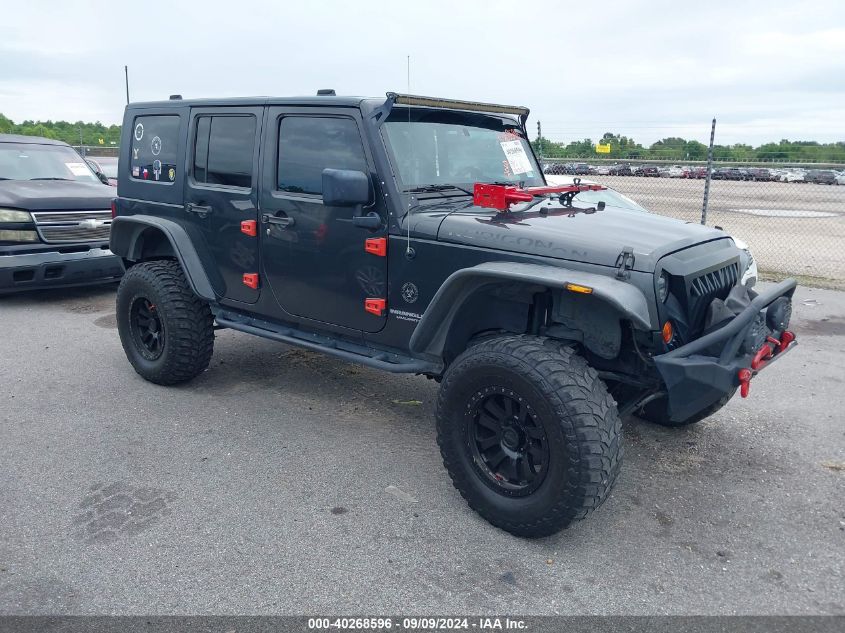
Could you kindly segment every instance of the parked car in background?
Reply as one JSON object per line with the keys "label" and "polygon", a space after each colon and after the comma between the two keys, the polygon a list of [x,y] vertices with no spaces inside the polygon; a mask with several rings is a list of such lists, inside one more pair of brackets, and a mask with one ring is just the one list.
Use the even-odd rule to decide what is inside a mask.
{"label": "parked car in background", "polygon": [[659,177],[660,175],[657,167],[652,165],[644,165],[636,168],[633,174],[637,176],[648,177]]}
{"label": "parked car in background", "polygon": [[735,167],[720,167],[713,170],[711,178],[715,180],[746,180],[746,175],[744,171]]}
{"label": "parked car in background", "polygon": [[102,182],[82,157],[64,142],[38,137],[0,134],[0,294],[23,290],[115,281],[121,277],[124,270],[122,260],[112,254],[108,247],[112,218],[110,205],[116,191]]}
{"label": "parked car in background", "polygon": [[575,163],[572,165],[572,169],[571,173],[575,175],[589,175],[592,171],[591,166],[585,163]]}
{"label": "parked car in background", "polygon": [[822,184],[833,185],[837,184],[836,175],[832,170],[809,170],[805,176],[805,181],[818,184]]}
{"label": "parked car in background", "polygon": [[592,171],[595,175],[610,175],[611,167],[606,165],[600,165],[593,168]]}
{"label": "parked car in background", "polygon": [[631,166],[624,164],[614,165],[609,168],[609,175],[626,176],[631,176],[633,173]]}
{"label": "parked car in background", "polygon": [[[95,170],[102,174],[108,179],[108,184],[115,187],[117,186],[118,170],[118,157],[91,157],[86,160],[90,164],[93,162],[96,166]],[[91,168],[95,168],[93,164]]]}
{"label": "parked car in background", "polygon": [[755,181],[773,181],[773,174],[769,169],[765,168],[749,168],[748,173],[749,179]]}
{"label": "parked car in background", "polygon": [[806,172],[801,169],[791,169],[786,171],[781,177],[781,181],[786,182],[805,182],[805,178]]}
{"label": "parked car in background", "polygon": [[696,166],[688,168],[684,177],[692,179],[701,179],[706,178],[707,172],[707,168],[703,166]]}
{"label": "parked car in background", "polygon": [[845,185],[845,171],[842,171],[837,174],[835,179],[837,185]]}

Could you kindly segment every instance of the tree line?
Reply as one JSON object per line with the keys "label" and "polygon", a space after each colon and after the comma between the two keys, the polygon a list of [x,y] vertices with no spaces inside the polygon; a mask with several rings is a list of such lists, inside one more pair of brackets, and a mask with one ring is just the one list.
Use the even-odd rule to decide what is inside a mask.
{"label": "tree line", "polygon": [[117,146],[120,142],[121,125],[105,125],[100,122],[88,123],[80,121],[76,122],[58,121],[38,121],[26,120],[20,123],[15,123],[0,112],[0,133],[18,134],[33,136],[39,136],[62,141],[72,145],[88,145]]}
{"label": "tree line", "polygon": [[[531,142],[538,155],[547,158],[595,159],[600,158],[641,160],[702,161],[707,159],[707,146],[701,142],[675,137],[665,138],[645,147],[630,137],[607,132],[596,142],[603,145],[610,145],[610,153],[596,153],[596,143],[590,138],[566,143],[558,143],[541,136]],[[765,143],[756,148],[747,144],[714,145],[714,159],[726,161],[807,162],[845,163],[845,142],[823,144],[815,141],[784,141]],[[105,125],[100,122],[35,121],[27,120],[17,124],[0,113],[0,133],[6,133],[39,136],[63,141],[71,145],[110,146],[119,145],[121,125]]]}
{"label": "tree line", "polygon": [[[685,161],[703,161],[707,159],[708,146],[700,142],[676,137],[665,138],[645,147],[629,137],[607,132],[597,143],[610,146],[610,153],[596,153],[596,143],[590,138],[566,143],[557,143],[540,136],[532,142],[535,151],[544,158],[594,159],[598,158]],[[791,141],[784,139],[779,142],[766,143],[756,147],[746,144],[714,145],[714,159],[724,161],[845,163],[845,141],[824,144],[814,141]]]}

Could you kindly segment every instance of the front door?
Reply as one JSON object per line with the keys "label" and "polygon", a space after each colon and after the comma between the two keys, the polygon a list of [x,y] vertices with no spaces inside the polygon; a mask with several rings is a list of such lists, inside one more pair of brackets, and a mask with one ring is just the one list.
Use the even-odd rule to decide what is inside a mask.
{"label": "front door", "polygon": [[[358,110],[347,109],[311,114],[307,108],[269,108],[264,134],[261,200],[261,254],[264,277],[280,306],[289,314],[321,322],[368,332],[380,331],[386,320],[386,310],[373,310],[373,300],[387,297],[387,258],[365,251],[366,239],[387,237],[385,227],[374,230],[356,226],[350,219],[357,213],[375,212],[386,218],[384,204],[378,194],[372,161],[362,140]],[[377,201],[362,210],[324,205],[322,195],[322,171],[326,168],[362,171],[369,175],[373,188],[371,200]]]}
{"label": "front door", "polygon": [[[257,233],[258,148],[263,112],[262,107],[243,107],[239,108],[196,108],[192,110],[189,138],[189,170],[185,198],[185,219],[195,230],[191,232],[204,240],[204,252],[211,256],[210,280],[217,294],[231,300],[253,304],[259,298],[260,286],[257,282],[259,271],[259,251]],[[250,235],[242,230],[242,221],[255,221],[255,235]]]}

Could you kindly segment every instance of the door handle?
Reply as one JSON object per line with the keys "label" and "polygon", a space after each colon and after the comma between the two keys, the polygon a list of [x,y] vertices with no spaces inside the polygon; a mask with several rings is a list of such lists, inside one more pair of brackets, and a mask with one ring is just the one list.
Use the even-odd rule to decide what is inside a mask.
{"label": "door handle", "polygon": [[187,213],[196,213],[198,217],[205,218],[213,212],[213,208],[210,206],[194,204],[195,203],[188,203],[184,206]]}
{"label": "door handle", "polygon": [[295,222],[294,218],[285,215],[281,216],[272,216],[268,214],[263,214],[261,219],[263,223],[275,225],[279,226],[283,228],[287,228],[293,226]]}

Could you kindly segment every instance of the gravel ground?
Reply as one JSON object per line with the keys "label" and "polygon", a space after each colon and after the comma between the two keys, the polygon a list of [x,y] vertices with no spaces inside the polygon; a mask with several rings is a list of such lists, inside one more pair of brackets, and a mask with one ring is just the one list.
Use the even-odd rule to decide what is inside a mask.
{"label": "gravel ground", "polygon": [[[715,180],[711,182],[707,224],[719,226],[748,243],[762,271],[779,274],[815,276],[830,281],[836,287],[845,288],[845,186],[832,186],[804,183],[756,182]],[[700,222],[704,187],[704,180],[607,176],[587,176],[591,180],[605,184],[627,195],[651,211],[693,222]]]}
{"label": "gravel ground", "polygon": [[520,614],[845,614],[845,434],[842,411],[845,406],[845,293],[800,288],[794,323],[801,345],[754,381],[749,400],[736,399],[710,419],[687,430],[667,430],[634,419],[625,424],[626,461],[617,486],[605,505],[587,520],[551,538],[528,542],[493,528],[468,509],[447,478],[436,447],[431,413],[437,385],[420,377],[388,375],[231,331],[219,331],[211,369],[188,385],[166,389],[142,381],[125,360],[115,329],[112,287],[25,295],[0,299],[0,378],[4,384],[0,425],[0,613],[147,614],[503,613]]}

